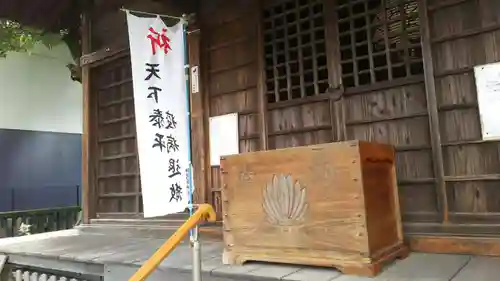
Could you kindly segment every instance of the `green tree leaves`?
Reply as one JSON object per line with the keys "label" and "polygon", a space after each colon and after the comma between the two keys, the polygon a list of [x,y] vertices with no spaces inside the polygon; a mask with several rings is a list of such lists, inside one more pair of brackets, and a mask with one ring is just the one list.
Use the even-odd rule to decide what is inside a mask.
{"label": "green tree leaves", "polygon": [[34,48],[36,44],[41,43],[49,48],[53,47],[59,44],[63,43],[62,39],[65,34],[64,32],[57,34],[44,32],[44,31],[22,26],[18,23],[10,20],[0,19],[0,57],[5,57],[8,52],[29,52]]}

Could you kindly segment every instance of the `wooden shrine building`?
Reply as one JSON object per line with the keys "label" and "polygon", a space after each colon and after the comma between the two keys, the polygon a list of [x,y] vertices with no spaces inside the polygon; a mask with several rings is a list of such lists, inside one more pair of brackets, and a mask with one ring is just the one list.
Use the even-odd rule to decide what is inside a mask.
{"label": "wooden shrine building", "polygon": [[74,33],[80,26],[82,81],[84,88],[84,165],[83,174],[85,222],[95,219],[141,219],[141,194],[137,155],[131,71],[124,8],[169,15],[192,14],[188,39],[190,65],[200,67],[200,92],[191,94],[194,173],[197,203],[212,203],[222,221],[220,170],[210,165],[208,118],[233,112],[239,114],[240,153],[355,139],[393,144],[397,151],[397,172],[404,233],[413,249],[419,251],[500,255],[500,142],[482,140],[473,66],[500,61],[500,0],[212,0],[208,1],[142,0],[105,0],[81,1],[77,9],[73,1],[31,1],[21,9],[22,1],[1,3],[0,13],[22,22],[55,30],[68,27]]}

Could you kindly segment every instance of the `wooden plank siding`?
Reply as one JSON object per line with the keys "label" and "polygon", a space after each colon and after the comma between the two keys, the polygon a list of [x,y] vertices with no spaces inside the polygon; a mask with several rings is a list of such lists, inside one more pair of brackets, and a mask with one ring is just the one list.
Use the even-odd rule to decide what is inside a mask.
{"label": "wooden plank siding", "polygon": [[[258,48],[257,40],[258,24],[257,1],[242,1],[219,0],[215,1],[202,1],[200,17],[202,25],[202,68],[205,93],[208,99],[207,103],[208,117],[221,115],[235,112],[239,112],[239,126],[240,152],[248,152],[260,150],[261,144],[259,131],[260,127],[258,98],[258,67],[259,63],[257,58]],[[209,201],[215,208],[220,217],[222,209],[220,168],[215,166],[210,168],[208,191]]]}
{"label": "wooden plank siding", "polygon": [[[388,83],[382,82],[371,85],[346,88],[341,102],[335,102],[331,94],[326,93],[325,89],[316,94],[298,99],[268,104],[268,127],[269,149],[273,149],[351,139],[366,140],[394,144],[397,148],[397,167],[403,216],[406,222],[439,222],[440,214],[438,209],[437,194],[433,181],[434,176],[424,79],[421,74],[407,79],[401,79]],[[335,11],[338,5],[332,1],[324,1],[325,33],[329,39],[325,43],[327,48],[324,52],[328,54],[328,75],[329,83],[334,89],[343,83],[340,72],[339,29]],[[270,1],[268,5],[275,5],[278,1]]]}
{"label": "wooden plank siding", "polygon": [[434,70],[436,78],[436,96],[440,110],[440,129],[442,138],[445,178],[447,182],[446,193],[448,199],[450,218],[455,227],[448,227],[447,232],[470,234],[487,234],[498,235],[500,218],[500,188],[498,190],[500,165],[499,151],[500,147],[497,141],[482,141],[473,68],[476,65],[500,61],[500,14],[496,11],[500,10],[500,2],[492,0],[440,1],[431,0],[429,4],[429,19],[431,28],[432,52],[434,59]]}
{"label": "wooden plank siding", "polygon": [[[380,69],[374,63],[377,56],[383,57],[383,52],[376,53],[372,48],[366,56],[358,55],[361,59],[370,58],[371,63],[366,71],[357,68],[359,75],[344,73],[342,51],[343,31],[339,30],[339,23],[345,22],[336,11],[346,5],[345,1],[323,1],[323,12],[327,66],[330,89],[320,89],[313,83],[314,94],[305,94],[303,87],[319,80],[317,72],[295,86],[293,77],[296,73],[306,78],[301,65],[294,74],[293,54],[279,58],[280,40],[269,43],[277,52],[266,53],[266,7],[277,7],[269,17],[274,21],[269,25],[278,29],[290,30],[290,23],[276,22],[283,12],[287,5],[293,10],[294,3],[304,8],[307,2],[270,0],[263,2],[260,12],[253,20],[261,20],[263,43],[264,84],[260,93],[266,96],[267,104],[263,118],[268,128],[259,137],[257,115],[251,128],[242,128],[240,134],[242,149],[250,137],[257,148],[258,139],[268,138],[268,149],[273,149],[351,139],[365,140],[394,144],[397,150],[397,170],[403,219],[407,234],[460,234],[491,235],[497,231],[499,194],[496,190],[499,162],[497,142],[482,142],[481,137],[472,67],[477,64],[497,61],[496,38],[500,25],[494,11],[499,4],[493,1],[402,1],[398,11],[408,17],[415,17],[415,11],[427,11],[424,15],[418,15],[417,32],[428,30],[428,36],[415,44],[410,40],[423,35],[408,31],[396,42],[393,36],[380,35],[386,46],[393,44],[407,44],[399,47],[407,55],[403,62],[382,67],[388,68],[388,81],[377,81]],[[210,116],[234,112],[257,113],[258,93],[252,93],[253,101],[241,89],[256,90],[259,72],[255,70],[254,55],[246,53],[240,59],[231,56],[240,49],[235,36],[228,30],[225,36],[233,41],[221,45],[236,46],[216,58],[217,49],[211,45],[203,47],[214,57],[207,58],[209,76]],[[231,7],[232,12],[227,12],[227,23],[239,23],[233,19],[248,19],[249,15],[241,16],[238,8]],[[214,191],[220,189],[219,170],[213,167],[211,184]],[[222,26],[213,30],[204,25],[207,41],[220,34]],[[341,86],[345,87],[341,99],[328,91]],[[385,33],[395,32],[394,17],[385,28]],[[386,49],[385,59],[391,61],[394,49]],[[214,65],[224,65],[229,58],[233,63],[219,71]],[[397,77],[399,68],[406,69],[407,77]],[[396,1],[384,1],[387,9],[394,13],[391,7]],[[206,4],[201,6],[201,12],[207,12],[212,5]],[[367,46],[373,46],[375,38],[365,40]],[[425,60],[421,69],[417,66],[419,58]],[[353,78],[352,85],[346,85],[349,74]],[[233,77],[225,82],[217,79],[222,77]],[[287,61],[281,71],[280,59]],[[357,37],[359,27],[350,33]],[[255,35],[253,28],[245,36]],[[282,48],[294,48],[288,42]],[[218,93],[234,91],[232,95]],[[289,39],[285,31],[284,42]],[[274,38],[281,35],[274,31]],[[238,5],[243,5],[243,1],[237,1]],[[214,199],[217,206],[220,199]],[[226,28],[236,29],[237,25]]]}
{"label": "wooden plank siding", "polygon": [[411,85],[393,88],[382,91],[373,91],[346,96],[346,115],[347,139],[353,139],[366,140],[396,145],[397,151],[396,156],[398,181],[399,185],[401,205],[404,222],[425,221],[439,221],[436,189],[431,181],[434,176],[429,131],[429,122],[426,110],[425,88],[422,81]]}
{"label": "wooden plank siding", "polygon": [[[406,234],[413,237],[429,235],[498,236],[500,219],[500,150],[499,141],[482,141],[473,69],[475,65],[500,61],[500,2],[496,0],[258,0],[214,0],[198,2],[197,11],[196,33],[188,36],[193,39],[189,58],[200,67],[200,94],[193,96],[193,124],[196,186],[201,188],[197,197],[199,202],[212,203],[221,219],[222,209],[220,168],[210,166],[208,143],[208,117],[238,112],[240,152],[248,152],[356,139],[395,145],[401,210]],[[90,67],[91,101],[102,103],[96,117],[101,123],[88,126],[102,141],[95,140],[95,152],[89,151],[88,158],[95,160],[88,168],[89,189],[97,205],[88,216],[94,213],[107,216],[140,217],[140,182],[136,151],[132,92],[125,20],[123,12],[99,13],[92,26],[92,57],[101,60]],[[148,11],[177,14],[185,10],[166,1],[131,1],[127,7]],[[421,239],[412,243],[422,249],[429,249],[430,245]],[[95,170],[96,180],[91,176]]]}

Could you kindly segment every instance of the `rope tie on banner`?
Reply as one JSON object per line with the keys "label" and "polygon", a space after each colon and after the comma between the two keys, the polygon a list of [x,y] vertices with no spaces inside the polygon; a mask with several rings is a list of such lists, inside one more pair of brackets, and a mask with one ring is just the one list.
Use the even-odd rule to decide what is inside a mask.
{"label": "rope tie on banner", "polygon": [[[119,9],[127,13],[134,13],[138,14],[154,16],[162,18],[179,19],[177,20],[184,21],[185,23],[189,23],[188,16],[189,15],[183,14],[181,17],[168,15],[164,14],[159,14],[147,12],[140,11],[123,8]],[[187,35],[191,35],[189,34],[200,32],[200,29],[194,29],[196,30],[186,31],[185,31]]]}
{"label": "rope tie on banner", "polygon": [[194,29],[196,30],[187,31],[188,36],[189,35],[193,33],[200,32],[200,29]]}

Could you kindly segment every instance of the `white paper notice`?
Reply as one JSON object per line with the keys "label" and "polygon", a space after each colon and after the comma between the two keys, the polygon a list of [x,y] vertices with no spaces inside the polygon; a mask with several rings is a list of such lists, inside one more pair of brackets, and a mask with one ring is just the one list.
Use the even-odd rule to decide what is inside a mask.
{"label": "white paper notice", "polygon": [[500,82],[500,63],[494,63],[490,64],[477,66],[474,69],[476,84],[479,111],[482,130],[482,134],[483,140],[487,140],[500,139]]}
{"label": "white paper notice", "polygon": [[209,132],[210,144],[210,161],[212,166],[220,166],[220,157],[230,155],[239,154],[239,138],[238,117],[238,113],[233,113],[214,117],[211,117],[209,121],[209,126],[210,134]]}
{"label": "white paper notice", "polygon": [[191,69],[191,93],[194,94],[199,93],[199,67],[197,66],[192,66]]}
{"label": "white paper notice", "polygon": [[127,12],[134,96],[136,128],[144,213],[144,217],[155,217],[183,211],[189,206],[189,196],[187,174],[189,159],[188,104],[186,96],[186,85],[184,63],[185,53],[183,24],[179,23],[171,27],[167,27],[159,17],[153,18],[137,17]]}

